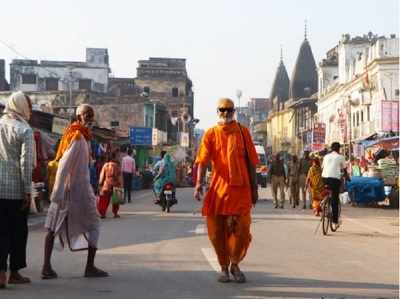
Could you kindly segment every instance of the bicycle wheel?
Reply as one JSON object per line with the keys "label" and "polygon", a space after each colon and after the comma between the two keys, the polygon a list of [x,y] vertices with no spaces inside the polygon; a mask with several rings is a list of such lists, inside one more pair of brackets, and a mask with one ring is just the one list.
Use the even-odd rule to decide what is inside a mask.
{"label": "bicycle wheel", "polygon": [[[331,220],[330,225],[330,227],[332,231],[332,232],[336,232],[339,226],[334,224]],[[339,219],[340,221],[341,209],[341,204],[339,199],[338,206],[338,220],[339,224],[340,222]]]}
{"label": "bicycle wheel", "polygon": [[330,200],[326,200],[323,205],[322,208],[322,212],[321,216],[322,220],[322,227],[323,235],[327,235],[329,229],[330,221],[330,212],[329,210]]}

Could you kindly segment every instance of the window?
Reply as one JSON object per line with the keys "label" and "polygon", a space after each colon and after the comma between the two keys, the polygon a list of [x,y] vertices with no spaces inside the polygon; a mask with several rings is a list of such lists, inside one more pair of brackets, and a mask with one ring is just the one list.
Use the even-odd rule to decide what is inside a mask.
{"label": "window", "polygon": [[87,90],[91,90],[92,80],[90,79],[80,79],[79,82],[79,89]]}
{"label": "window", "polygon": [[59,79],[57,78],[46,78],[45,81],[45,90],[49,91],[54,90],[58,90],[58,83]]}
{"label": "window", "polygon": [[36,84],[36,75],[34,74],[22,74],[22,84]]}
{"label": "window", "polygon": [[357,126],[356,125],[356,120],[355,113],[353,113],[353,127]]}
{"label": "window", "polygon": [[172,90],[172,97],[178,97],[178,93],[179,91],[177,87],[173,87]]}
{"label": "window", "polygon": [[367,121],[370,121],[370,106],[367,106]]}
{"label": "window", "polygon": [[400,94],[400,90],[399,89],[395,89],[395,95],[397,98]]}
{"label": "window", "polygon": [[110,123],[110,127],[115,128],[115,127],[119,127],[119,121],[111,121]]}
{"label": "window", "polygon": [[357,123],[357,127],[358,127],[360,123],[359,120],[360,120],[359,117],[359,111],[357,111],[356,115]]}
{"label": "window", "polygon": [[364,114],[362,109],[361,114],[361,123],[365,122],[364,121]]}

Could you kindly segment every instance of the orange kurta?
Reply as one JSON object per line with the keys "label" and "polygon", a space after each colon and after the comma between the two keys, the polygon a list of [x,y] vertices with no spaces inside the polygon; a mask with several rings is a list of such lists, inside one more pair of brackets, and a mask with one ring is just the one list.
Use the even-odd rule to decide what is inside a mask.
{"label": "orange kurta", "polygon": [[252,206],[248,172],[246,164],[243,137],[247,146],[247,150],[251,163],[255,166],[258,162],[258,157],[249,132],[246,127],[241,126],[243,138],[237,121],[226,124],[220,124],[206,131],[197,155],[196,162],[206,167],[211,160],[212,166],[212,176],[209,189],[205,197],[202,212],[203,216],[230,215],[249,215]]}

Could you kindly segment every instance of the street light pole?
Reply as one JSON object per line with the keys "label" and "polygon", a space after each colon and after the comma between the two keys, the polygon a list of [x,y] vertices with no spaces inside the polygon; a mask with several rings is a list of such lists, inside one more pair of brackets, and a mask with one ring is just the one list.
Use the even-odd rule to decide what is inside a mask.
{"label": "street light pole", "polygon": [[69,74],[68,82],[69,94],[69,99],[68,110],[70,119],[72,119],[73,115],[72,110],[72,91],[73,75],[72,71],[73,67],[72,66],[68,66]]}
{"label": "street light pole", "polygon": [[238,99],[238,116],[240,116],[240,100],[242,96],[242,92],[239,88],[236,92],[236,95]]}
{"label": "street light pole", "polygon": [[157,103],[155,102],[153,102],[153,128],[156,128],[156,107]]}

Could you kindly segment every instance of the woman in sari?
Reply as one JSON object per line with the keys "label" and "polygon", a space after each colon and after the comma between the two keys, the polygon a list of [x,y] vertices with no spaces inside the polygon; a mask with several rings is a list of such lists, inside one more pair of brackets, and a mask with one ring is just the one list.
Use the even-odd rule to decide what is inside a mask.
{"label": "woman in sari", "polygon": [[[116,155],[117,154],[113,153],[109,162],[105,163],[101,171],[99,183],[100,191],[98,209],[101,218],[105,218],[108,207],[110,203],[113,192],[114,187],[121,187],[122,185],[121,169],[119,164],[116,159]],[[112,202],[112,211],[114,215],[114,218],[119,218],[118,212],[120,203]]]}
{"label": "woman in sari", "polygon": [[[162,192],[163,188],[167,183],[172,183],[175,187],[176,185],[176,168],[174,164],[171,159],[171,157],[169,154],[165,154],[163,158],[163,160],[154,180],[154,190],[156,194],[158,199],[161,192]],[[156,202],[158,205],[158,200]]]}
{"label": "woman in sari", "polygon": [[308,173],[306,182],[306,186],[310,189],[311,193],[312,205],[314,211],[314,215],[316,216],[320,216],[321,206],[320,208],[320,203],[323,198],[324,184],[322,178],[322,169],[321,167],[319,158],[315,157],[314,157],[312,161],[312,165],[309,170]]}

